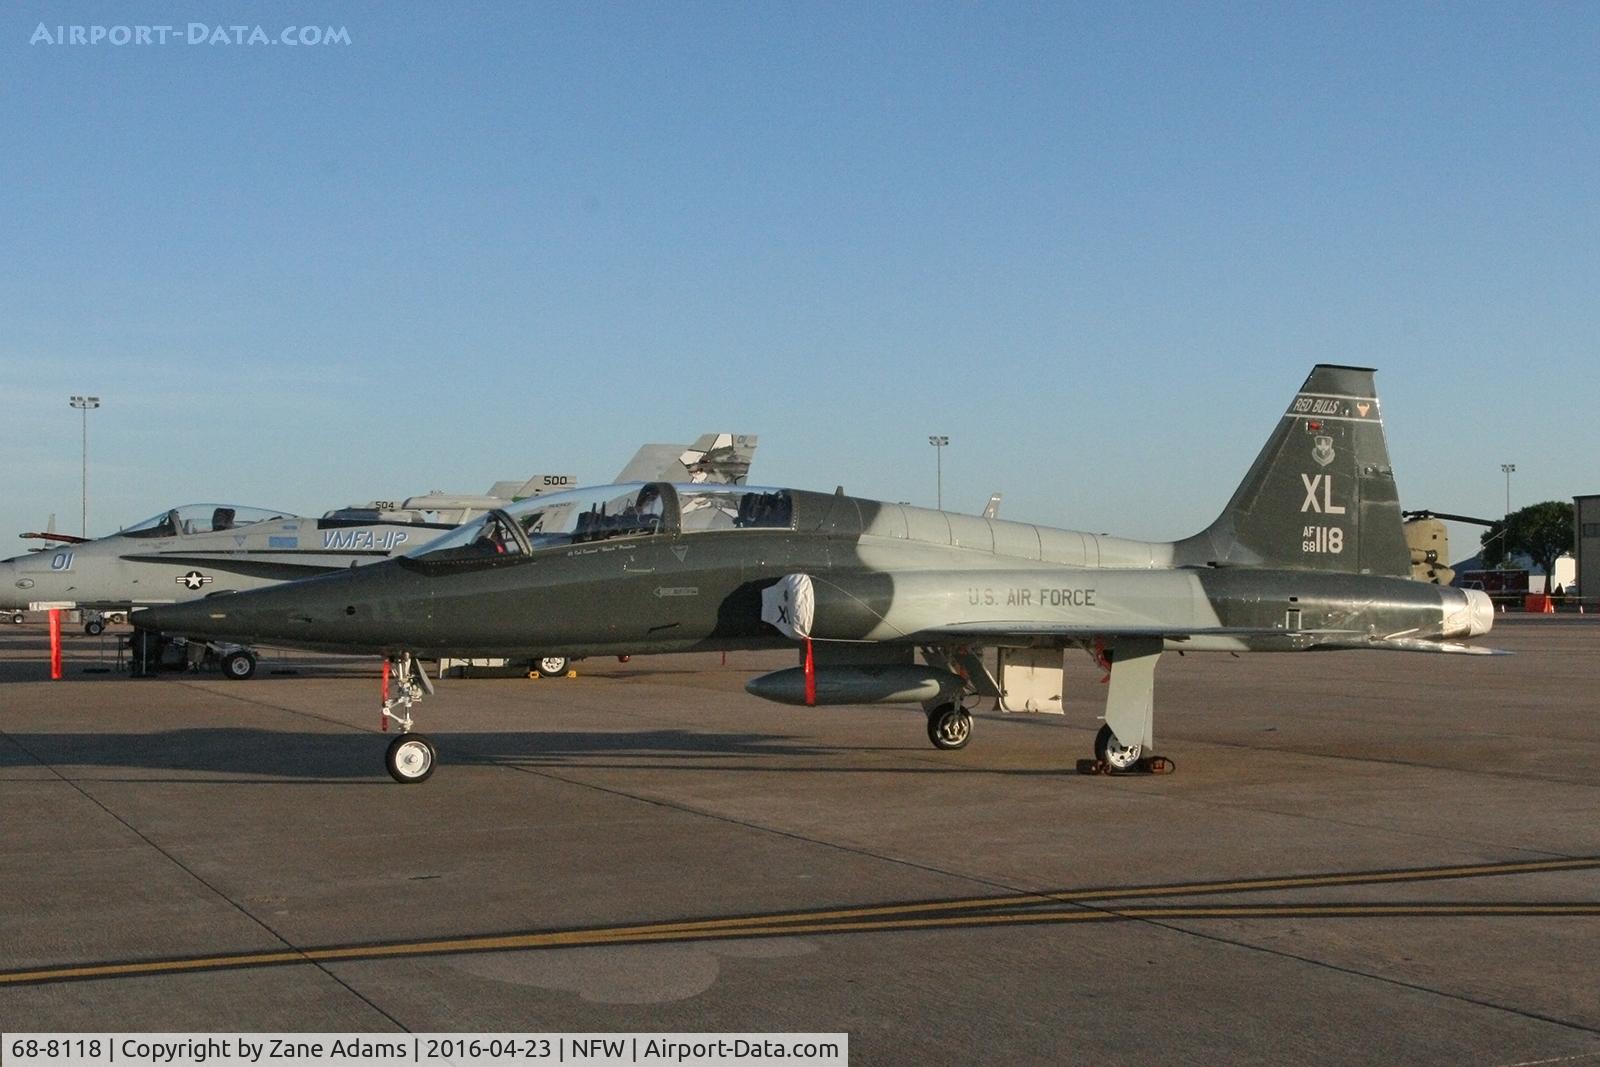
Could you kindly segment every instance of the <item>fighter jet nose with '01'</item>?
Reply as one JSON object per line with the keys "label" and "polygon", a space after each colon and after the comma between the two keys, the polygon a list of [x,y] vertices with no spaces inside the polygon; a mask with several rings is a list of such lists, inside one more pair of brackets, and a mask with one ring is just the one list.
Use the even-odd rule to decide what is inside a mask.
{"label": "fighter jet nose with '01'", "polygon": [[146,613],[143,623],[180,633],[338,651],[382,653],[388,662],[384,712],[406,731],[390,748],[389,772],[400,781],[421,781],[434,768],[434,746],[410,731],[410,709],[428,690],[420,658],[442,655],[518,656],[538,649],[580,656],[794,647],[798,666],[751,680],[749,692],[774,701],[807,704],[899,702],[921,705],[934,746],[959,749],[971,739],[973,702],[991,697],[1003,711],[1061,712],[1066,651],[1087,651],[1110,676],[1095,756],[1110,769],[1132,769],[1153,746],[1154,668],[1164,651],[1378,650],[1451,653],[1484,652],[1459,642],[1486,633],[1494,620],[1485,596],[1414,581],[1372,370],[1319,364],[1292,399],[1221,515],[1199,534],[1174,542],[1147,542],[792,489],[652,482],[555,493],[505,506],[421,549],[351,573]]}

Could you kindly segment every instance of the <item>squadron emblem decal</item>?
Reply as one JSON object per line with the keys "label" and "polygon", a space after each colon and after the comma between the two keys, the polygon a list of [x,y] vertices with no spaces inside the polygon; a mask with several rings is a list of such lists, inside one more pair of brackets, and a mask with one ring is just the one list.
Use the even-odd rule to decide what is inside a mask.
{"label": "squadron emblem decal", "polygon": [[1331,464],[1336,457],[1331,436],[1317,436],[1311,457],[1321,466],[1325,467]]}
{"label": "squadron emblem decal", "polygon": [[198,571],[191,571],[176,578],[176,582],[191,590],[200,590],[204,585],[212,582],[213,578]]}

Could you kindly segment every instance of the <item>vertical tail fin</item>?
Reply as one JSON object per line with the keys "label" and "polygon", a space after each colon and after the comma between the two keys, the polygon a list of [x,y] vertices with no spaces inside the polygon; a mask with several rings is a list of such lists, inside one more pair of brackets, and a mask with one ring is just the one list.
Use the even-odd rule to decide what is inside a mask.
{"label": "vertical tail fin", "polygon": [[647,444],[641,447],[615,480],[619,482],[640,481],[660,481],[744,485],[759,441],[757,436],[726,433],[704,434],[691,445]]}
{"label": "vertical tail fin", "polygon": [[1176,544],[1179,564],[1279,568],[1410,576],[1410,562],[1372,369],[1320,364],[1314,367],[1220,517],[1204,531]]}

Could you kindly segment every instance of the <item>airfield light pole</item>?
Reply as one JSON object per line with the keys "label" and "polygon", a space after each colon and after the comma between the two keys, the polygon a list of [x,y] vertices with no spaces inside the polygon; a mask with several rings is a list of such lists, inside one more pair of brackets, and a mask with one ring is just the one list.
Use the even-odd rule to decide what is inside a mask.
{"label": "airfield light pole", "polygon": [[1500,468],[1505,475],[1506,483],[1506,491],[1505,514],[1508,518],[1511,510],[1511,494],[1510,490],[1511,476],[1516,470],[1516,465],[1513,463],[1503,463]]}
{"label": "airfield light pole", "polygon": [[936,463],[937,479],[936,483],[937,499],[937,508],[942,511],[942,451],[949,443],[949,437],[945,435],[930,435],[928,439],[930,444],[936,449]]}
{"label": "airfield light pole", "polygon": [[74,395],[69,398],[69,406],[82,412],[82,463],[81,536],[87,537],[87,415],[89,410],[101,407],[100,397]]}

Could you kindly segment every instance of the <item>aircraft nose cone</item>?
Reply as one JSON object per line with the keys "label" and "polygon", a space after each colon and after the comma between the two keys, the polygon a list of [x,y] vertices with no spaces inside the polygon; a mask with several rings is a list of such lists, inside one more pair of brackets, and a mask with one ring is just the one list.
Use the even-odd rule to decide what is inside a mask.
{"label": "aircraft nose cone", "polygon": [[[201,637],[261,645],[283,640],[293,647],[339,643],[351,635],[352,628],[371,618],[366,606],[376,585],[362,570],[348,573],[337,573],[259,589],[225,593],[194,601],[140,611],[137,625],[174,636]],[[376,564],[364,571],[375,571],[385,564]]]}
{"label": "aircraft nose cone", "polygon": [[[214,605],[205,601],[192,603],[171,605],[142,609],[134,615],[135,623],[142,628],[189,636],[207,636],[217,629],[216,624],[220,621],[225,621],[225,613],[213,613]],[[222,619],[214,618],[214,614],[222,614]]]}
{"label": "aircraft nose cone", "polygon": [[16,559],[0,561],[0,608],[26,609],[30,602],[46,599],[40,595],[33,578],[29,577],[19,565]]}

